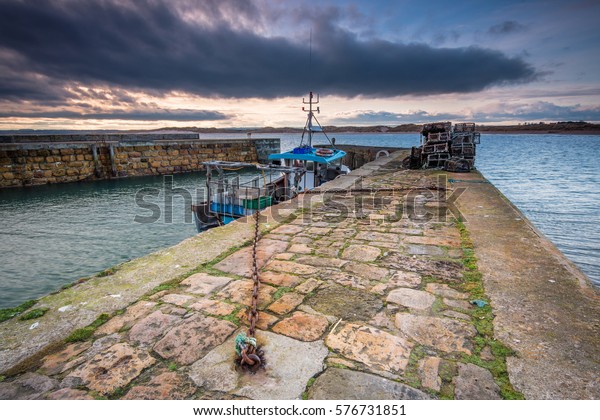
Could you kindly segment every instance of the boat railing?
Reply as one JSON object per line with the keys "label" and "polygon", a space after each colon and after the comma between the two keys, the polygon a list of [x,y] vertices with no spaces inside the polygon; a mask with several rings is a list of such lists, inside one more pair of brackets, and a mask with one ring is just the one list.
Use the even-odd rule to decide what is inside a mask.
{"label": "boat railing", "polygon": [[[208,211],[214,214],[224,215],[233,218],[250,215],[260,209],[268,207],[282,199],[288,198],[292,177],[303,174],[304,168],[229,162],[203,162],[207,170],[207,179]],[[227,176],[228,171],[236,171],[245,168],[257,171],[251,179],[245,179],[239,175]],[[217,176],[212,175],[216,169]]]}

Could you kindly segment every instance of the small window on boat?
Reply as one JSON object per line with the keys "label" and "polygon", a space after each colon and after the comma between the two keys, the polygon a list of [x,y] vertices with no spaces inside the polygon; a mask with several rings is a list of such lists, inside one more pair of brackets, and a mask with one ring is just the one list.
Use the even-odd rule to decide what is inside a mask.
{"label": "small window on boat", "polygon": [[314,171],[314,162],[310,161],[306,161],[306,167],[307,171]]}

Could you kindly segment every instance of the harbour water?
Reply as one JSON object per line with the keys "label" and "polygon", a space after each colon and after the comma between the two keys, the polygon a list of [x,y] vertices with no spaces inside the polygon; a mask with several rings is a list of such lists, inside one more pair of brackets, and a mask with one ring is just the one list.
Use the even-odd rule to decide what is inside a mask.
{"label": "harbour water", "polygon": [[[204,177],[201,172],[170,177],[148,177],[0,190],[0,308],[15,306],[26,300],[42,296],[80,278],[92,275],[106,268],[174,244],[197,233],[188,206],[201,197]],[[599,169],[594,152],[600,145],[600,136],[552,135],[484,135],[478,149],[477,168],[504,194],[546,235],[600,287],[600,181],[595,177]],[[418,144],[419,134],[365,134],[335,134],[338,144],[376,145],[384,147],[409,147]],[[281,139],[283,150],[298,145],[298,134],[273,134]],[[240,135],[211,135],[211,138],[232,138]]]}

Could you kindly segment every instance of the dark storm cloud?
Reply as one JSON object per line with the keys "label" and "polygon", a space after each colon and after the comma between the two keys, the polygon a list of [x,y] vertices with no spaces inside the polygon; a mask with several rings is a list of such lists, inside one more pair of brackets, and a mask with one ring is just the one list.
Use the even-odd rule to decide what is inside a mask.
{"label": "dark storm cloud", "polygon": [[[250,97],[270,98],[301,94],[309,88],[349,97],[359,95],[388,97],[403,94],[428,94],[478,91],[493,85],[531,81],[537,72],[521,58],[511,58],[498,51],[480,48],[436,48],[423,44],[403,44],[374,39],[364,40],[337,26],[334,19],[317,23],[314,32],[312,76],[308,75],[308,46],[283,37],[264,36],[249,29],[253,20],[263,26],[258,8],[244,1],[173,2],[161,1],[19,1],[5,0],[0,3],[0,49],[19,58],[8,64],[13,77],[0,79],[0,99],[41,99],[68,97],[73,93],[56,88],[77,83],[86,86],[102,86],[158,93],[180,91],[204,96],[245,98]],[[235,25],[236,19],[244,24]]]}
{"label": "dark storm cloud", "polygon": [[147,121],[157,121],[161,120],[172,121],[184,121],[188,122],[195,121],[209,121],[224,120],[230,118],[221,112],[174,109],[176,110],[144,110],[126,111],[94,112],[86,113],[71,111],[42,111],[38,112],[34,111],[30,112],[25,111],[5,112],[0,112],[0,118],[34,118],[71,119],[88,119],[105,120],[109,119]]}

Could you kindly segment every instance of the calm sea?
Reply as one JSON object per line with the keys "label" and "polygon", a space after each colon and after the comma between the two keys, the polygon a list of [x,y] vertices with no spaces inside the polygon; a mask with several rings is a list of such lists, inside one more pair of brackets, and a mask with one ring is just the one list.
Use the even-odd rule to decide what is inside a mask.
{"label": "calm sea", "polygon": [[[83,277],[91,275],[111,266],[175,244],[196,233],[189,209],[190,199],[195,201],[202,196],[203,173],[177,175],[170,178],[150,177],[0,190],[0,308],[15,306],[26,300],[39,297]],[[596,177],[600,166],[594,153],[600,146],[600,136],[542,135],[482,135],[482,142],[478,149],[477,168],[499,189],[545,234],[600,287],[600,183]],[[418,144],[418,134],[335,134],[338,144],[350,144],[407,147]],[[151,212],[136,205],[136,192],[161,191],[158,197],[144,195],[144,201],[156,203],[161,209],[159,220],[153,223],[134,222],[135,216],[150,216]],[[283,150],[295,146],[298,141],[298,134],[265,135],[282,139]],[[173,212],[165,211],[165,191],[173,190]],[[211,135],[210,138],[232,138],[240,135]],[[191,196],[177,194],[177,187],[189,191]]]}

